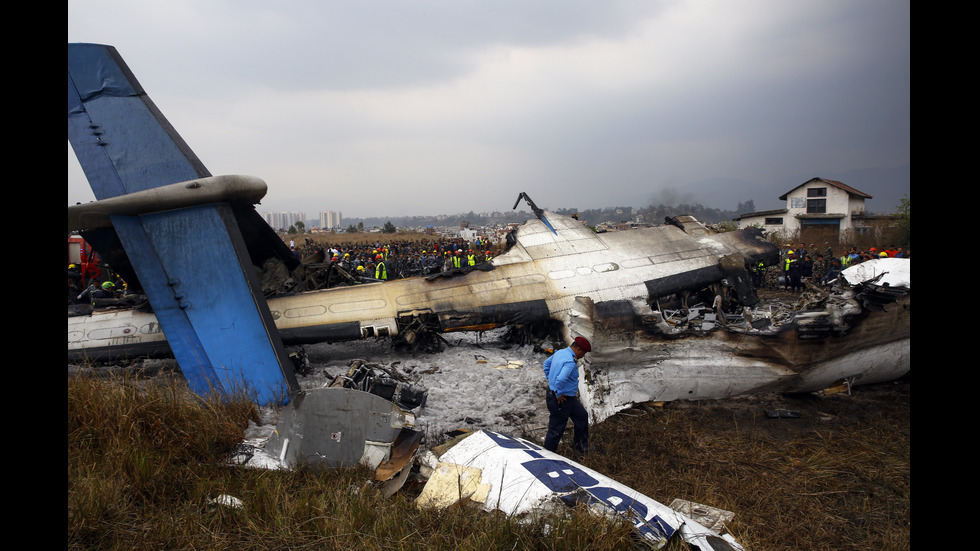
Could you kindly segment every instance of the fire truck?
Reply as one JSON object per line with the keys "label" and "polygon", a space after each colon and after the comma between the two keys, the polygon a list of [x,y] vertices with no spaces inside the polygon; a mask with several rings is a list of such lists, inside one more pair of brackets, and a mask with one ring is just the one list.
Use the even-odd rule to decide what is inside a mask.
{"label": "fire truck", "polygon": [[68,236],[68,264],[75,264],[78,268],[82,276],[82,290],[92,282],[103,280],[107,272],[100,266],[101,262],[97,254],[87,242],[80,235],[75,234]]}

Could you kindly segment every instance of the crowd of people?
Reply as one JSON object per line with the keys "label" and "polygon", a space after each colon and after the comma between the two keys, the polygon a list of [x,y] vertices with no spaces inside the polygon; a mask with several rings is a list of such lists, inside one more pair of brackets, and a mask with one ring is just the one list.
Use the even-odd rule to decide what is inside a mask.
{"label": "crowd of people", "polygon": [[[289,242],[291,252],[306,264],[321,263],[334,263],[352,276],[365,281],[379,280],[384,281],[415,276],[425,276],[456,269],[466,270],[492,260],[500,248],[478,237],[471,240],[447,238],[400,240],[362,244],[350,242],[322,245],[305,238],[303,243]],[[758,288],[801,292],[806,281],[819,285],[828,285],[846,268],[874,258],[910,258],[910,250],[892,246],[880,249],[873,247],[862,251],[853,246],[838,257],[828,243],[821,251],[813,243],[782,246],[779,264],[772,266],[749,266],[753,283]],[[103,283],[88,285],[75,264],[68,266],[68,303],[90,302],[94,298],[111,298],[125,294],[125,283],[115,274]]]}
{"label": "crowd of people", "polygon": [[292,252],[306,264],[325,262],[334,263],[355,277],[384,281],[415,276],[424,276],[455,269],[465,269],[492,260],[496,249],[480,237],[470,241],[461,238],[379,241],[372,244],[360,244],[347,242],[328,245],[318,245],[307,238],[302,245],[290,242]]}
{"label": "crowd of people", "polygon": [[757,288],[780,289],[796,292],[801,292],[806,281],[819,285],[828,285],[838,277],[841,271],[851,266],[876,258],[910,258],[910,251],[899,247],[891,246],[879,249],[875,246],[863,251],[852,245],[844,254],[837,256],[828,243],[822,251],[812,244],[801,243],[797,246],[787,245],[781,248],[780,262],[772,267],[759,266],[752,268],[753,282]]}

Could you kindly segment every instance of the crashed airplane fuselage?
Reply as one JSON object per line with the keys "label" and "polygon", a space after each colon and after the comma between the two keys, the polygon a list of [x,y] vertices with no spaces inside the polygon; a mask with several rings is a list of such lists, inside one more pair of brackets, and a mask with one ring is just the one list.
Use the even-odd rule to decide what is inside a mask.
{"label": "crashed airplane fuselage", "polygon": [[[595,346],[583,367],[583,400],[595,419],[602,419],[631,404],[649,400],[710,399],[763,391],[804,391],[821,389],[843,380],[866,383],[892,379],[910,370],[909,293],[903,294],[887,307],[872,312],[853,298],[839,298],[821,310],[794,312],[785,323],[771,323],[759,330],[746,323],[680,331],[668,324],[657,299],[696,292],[712,285],[729,290],[744,306],[757,303],[745,271],[746,263],[773,262],[778,252],[756,229],[714,234],[692,219],[658,227],[598,234],[572,218],[544,213],[554,232],[541,220],[531,219],[516,231],[513,247],[493,260],[490,269],[434,278],[415,278],[329,289],[270,298],[268,305],[285,344],[339,341],[378,336],[411,340],[421,318],[443,331],[478,330],[552,320],[562,322],[566,337],[585,335]],[[165,343],[152,314],[128,311],[69,318],[68,356],[132,353]]]}
{"label": "crashed airplane fuselage", "polygon": [[[379,336],[412,339],[413,321],[423,319],[437,324],[440,331],[485,330],[499,326],[532,323],[550,319],[565,322],[582,296],[596,303],[641,301],[703,287],[726,280],[733,284],[745,304],[756,301],[745,271],[745,261],[773,260],[777,251],[755,230],[713,234],[692,219],[673,225],[597,235],[575,219],[546,213],[554,231],[538,220],[531,219],[517,230],[514,245],[484,268],[432,278],[413,278],[330,289],[269,298],[268,304],[276,327],[286,344],[339,341]],[[166,342],[152,313],[117,311],[68,319],[68,357],[98,358],[107,355],[142,355]]]}

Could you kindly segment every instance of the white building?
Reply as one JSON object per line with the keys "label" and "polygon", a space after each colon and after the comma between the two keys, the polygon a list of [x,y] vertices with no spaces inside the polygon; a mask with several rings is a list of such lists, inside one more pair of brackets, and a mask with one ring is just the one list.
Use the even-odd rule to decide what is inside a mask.
{"label": "white building", "polygon": [[342,222],[342,213],[331,211],[319,212],[319,225],[322,230],[340,229]]}
{"label": "white building", "polygon": [[305,215],[298,212],[266,212],[263,216],[267,223],[274,229],[284,231],[297,222],[305,220]]}
{"label": "white building", "polygon": [[865,216],[865,200],[873,197],[867,194],[840,182],[821,178],[814,178],[794,188],[779,198],[786,201],[786,208],[768,211],[743,214],[736,220],[740,228],[757,226],[768,232],[777,232],[785,236],[800,236],[804,233],[811,235],[811,240],[816,241],[818,236],[813,234],[821,234],[827,238],[839,239],[844,231],[853,230],[861,231],[866,218],[878,218]]}

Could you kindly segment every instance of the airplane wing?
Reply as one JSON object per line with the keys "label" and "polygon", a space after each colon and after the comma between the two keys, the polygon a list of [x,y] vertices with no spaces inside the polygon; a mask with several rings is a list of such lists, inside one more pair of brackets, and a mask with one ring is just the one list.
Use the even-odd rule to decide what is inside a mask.
{"label": "airplane wing", "polygon": [[[252,207],[215,202],[164,211],[110,216],[112,226],[192,389],[202,394],[217,389],[231,394],[245,384],[261,403],[277,402],[298,385],[258,283],[236,214],[253,222],[245,231],[255,232],[254,220],[262,221]],[[97,199],[104,200],[182,182],[199,181],[212,176],[147,95],[114,47],[94,44],[68,44],[68,137]],[[267,232],[255,241],[272,244]]]}

